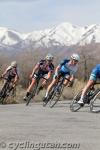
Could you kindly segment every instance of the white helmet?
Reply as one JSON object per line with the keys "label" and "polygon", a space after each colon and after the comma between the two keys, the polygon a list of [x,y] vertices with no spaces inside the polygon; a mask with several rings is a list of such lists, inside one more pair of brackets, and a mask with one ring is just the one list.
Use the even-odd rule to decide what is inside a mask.
{"label": "white helmet", "polygon": [[72,53],[71,58],[78,61],[80,60],[80,56],[77,54],[73,54]]}
{"label": "white helmet", "polygon": [[18,62],[15,61],[11,62],[11,67],[17,67],[17,63]]}
{"label": "white helmet", "polygon": [[54,58],[52,54],[47,54],[46,58],[45,56],[46,60],[53,60],[53,58]]}

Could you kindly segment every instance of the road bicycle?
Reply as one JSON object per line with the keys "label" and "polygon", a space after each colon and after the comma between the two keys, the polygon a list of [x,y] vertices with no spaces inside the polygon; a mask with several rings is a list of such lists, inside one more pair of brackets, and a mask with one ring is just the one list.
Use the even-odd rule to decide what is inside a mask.
{"label": "road bicycle", "polygon": [[43,106],[46,106],[48,103],[49,101],[49,107],[51,108],[55,106],[59,100],[61,96],[65,86],[64,83],[65,79],[69,81],[70,83],[69,79],[68,79],[64,76],[59,76],[58,80],[54,86],[52,88],[47,97],[47,99],[43,102]]}
{"label": "road bicycle", "polygon": [[[0,92],[0,103],[3,104],[7,102],[7,98],[10,96],[14,97],[16,94],[16,88],[17,87],[13,86],[13,81],[12,81],[8,79],[6,79],[2,88]],[[3,77],[0,78],[1,79],[3,79]]]}
{"label": "road bicycle", "polygon": [[41,75],[34,74],[34,77],[36,80],[35,84],[30,94],[26,99],[26,106],[28,106],[30,102],[35,96],[36,95],[40,94],[39,93],[40,81],[40,79],[43,79],[48,80],[44,77],[42,76],[44,75],[39,74]]}
{"label": "road bicycle", "polygon": [[[78,104],[79,99],[80,100],[82,92],[82,90],[78,92],[80,93],[77,93],[70,104],[70,110],[73,112],[75,112],[82,108],[85,104],[91,105],[90,106],[90,111],[93,112],[94,111],[94,107],[97,106],[93,104],[96,102],[96,95],[100,96],[98,93],[100,92],[100,89],[99,88],[95,89],[94,86],[94,85],[98,84],[100,84],[100,83],[94,83],[94,84],[87,92],[85,96],[84,97],[84,104],[82,105]],[[100,108],[100,105],[99,106]]]}

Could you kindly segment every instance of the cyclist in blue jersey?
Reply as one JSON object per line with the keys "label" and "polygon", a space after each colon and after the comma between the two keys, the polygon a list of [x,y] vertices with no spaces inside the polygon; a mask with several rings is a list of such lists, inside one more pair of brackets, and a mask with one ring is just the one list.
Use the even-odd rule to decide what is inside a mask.
{"label": "cyclist in blue jersey", "polygon": [[86,93],[89,89],[90,88],[93,86],[97,79],[98,77],[100,80],[100,64],[97,64],[93,69],[90,75],[90,77],[87,83],[82,92],[82,94],[80,100],[79,99],[78,103],[83,106],[84,104],[84,98]]}
{"label": "cyclist in blue jersey", "polygon": [[51,83],[48,87],[46,93],[44,98],[43,96],[43,99],[44,103],[47,99],[48,94],[49,92],[58,80],[59,78],[59,76],[64,76],[68,79],[65,79],[64,84],[65,86],[68,85],[69,81],[72,83],[74,80],[75,76],[74,76],[77,71],[78,67],[78,63],[80,59],[79,55],[77,54],[72,54],[71,59],[70,60],[66,59],[65,59],[59,64],[55,70],[55,73],[53,79]]}

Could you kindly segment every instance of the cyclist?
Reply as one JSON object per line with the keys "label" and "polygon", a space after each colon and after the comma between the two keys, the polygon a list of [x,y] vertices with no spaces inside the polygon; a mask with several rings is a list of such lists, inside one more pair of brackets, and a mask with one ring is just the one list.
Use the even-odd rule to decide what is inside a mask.
{"label": "cyclist", "polygon": [[82,92],[82,94],[80,100],[78,102],[82,107],[84,104],[84,98],[87,91],[92,87],[93,87],[94,83],[96,82],[97,78],[100,78],[100,64],[97,64],[93,69],[90,75],[90,77],[87,83]]}
{"label": "cyclist", "polygon": [[47,84],[47,83],[51,77],[54,70],[53,60],[54,58],[52,54],[46,54],[48,55],[44,58],[46,59],[41,60],[37,63],[33,69],[32,74],[31,72],[30,78],[32,79],[31,83],[28,88],[27,91],[26,96],[24,98],[25,102],[27,98],[30,94],[30,93],[36,82],[36,78],[38,77],[42,78],[43,77],[47,78],[42,81],[42,85],[39,87],[39,91],[43,89]]}
{"label": "cyclist", "polygon": [[[13,82],[12,83],[11,89],[9,89],[9,92],[15,87],[19,79],[19,77],[17,67],[17,63],[18,62],[15,61],[11,62],[11,65],[7,67],[7,68],[1,76],[4,80],[4,85],[6,81],[9,81],[9,83]],[[2,93],[3,87],[1,91],[0,93]]]}
{"label": "cyclist", "polygon": [[68,86],[69,80],[71,84],[74,80],[75,76],[74,76],[78,68],[78,63],[80,59],[79,55],[77,54],[72,54],[71,59],[70,60],[66,59],[65,59],[56,67],[55,72],[53,79],[51,83],[48,87],[44,98],[43,99],[44,103],[47,99],[47,97],[49,92],[58,80],[59,78],[59,76],[64,76],[68,79],[65,79],[64,83],[65,87],[67,84]]}

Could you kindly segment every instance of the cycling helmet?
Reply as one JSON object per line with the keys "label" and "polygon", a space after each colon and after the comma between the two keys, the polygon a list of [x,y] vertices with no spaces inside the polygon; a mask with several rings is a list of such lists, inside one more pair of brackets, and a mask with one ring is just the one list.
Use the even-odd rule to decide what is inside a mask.
{"label": "cycling helmet", "polygon": [[15,61],[11,62],[11,67],[17,67],[17,63],[18,62]]}
{"label": "cycling helmet", "polygon": [[77,61],[81,60],[80,59],[80,56],[77,54],[73,54],[72,53],[71,58]]}
{"label": "cycling helmet", "polygon": [[53,58],[54,58],[52,54],[47,54],[46,58],[45,56],[46,60],[53,60]]}

